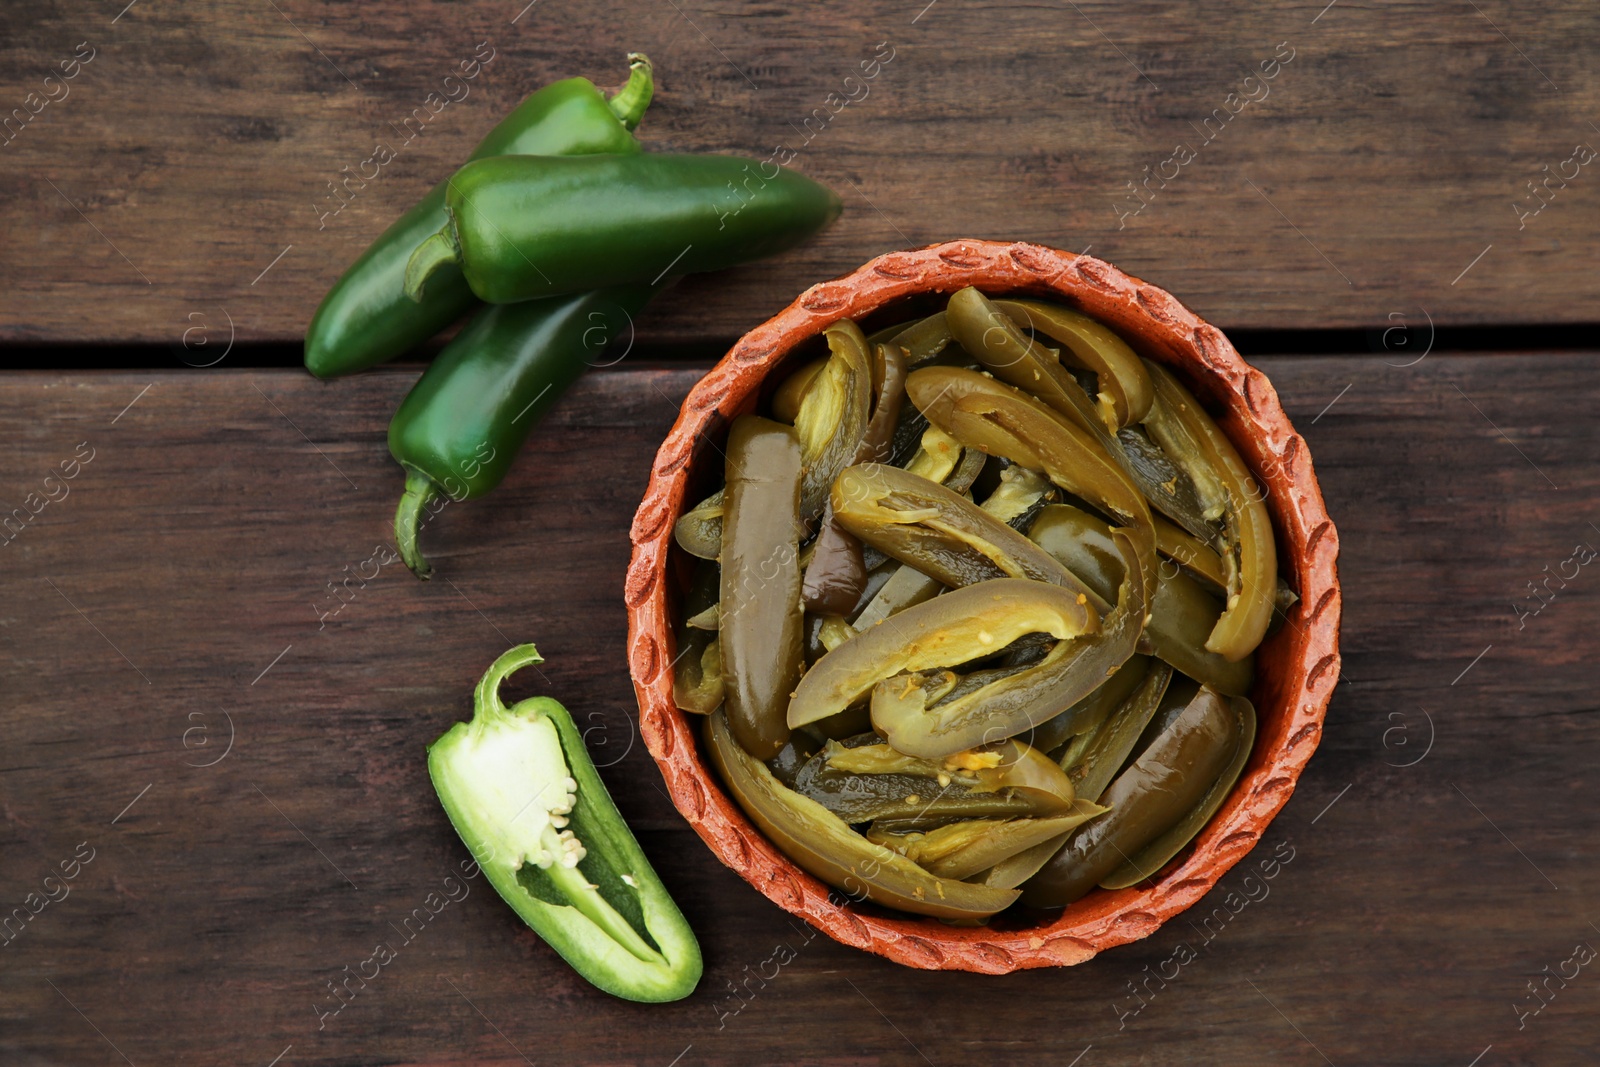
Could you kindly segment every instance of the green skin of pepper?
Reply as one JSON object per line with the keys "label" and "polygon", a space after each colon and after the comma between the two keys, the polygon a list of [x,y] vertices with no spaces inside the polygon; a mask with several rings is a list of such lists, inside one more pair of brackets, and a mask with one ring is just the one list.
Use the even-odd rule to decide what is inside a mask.
{"label": "green skin of pepper", "polygon": [[785,710],[803,668],[803,632],[798,555],[801,448],[792,428],[752,415],[742,415],[730,427],[726,451],[726,508],[721,556],[720,613],[720,649],[724,682],[724,699],[731,728],[743,749],[762,761],[776,755],[790,737]]}
{"label": "green skin of pepper", "polygon": [[1202,692],[1125,772],[1117,777],[1099,800],[1112,811],[1079,827],[1050,861],[1023,886],[1023,902],[1031,907],[1060,908],[1078,899],[1180,819],[1201,800],[1232,759],[1237,748],[1241,726],[1236,713],[1225,698],[1208,689]]}
{"label": "green skin of pepper", "polygon": [[837,217],[842,203],[832,191],[784,167],[768,175],[761,164],[729,156],[650,154],[557,157],[520,155],[482,159],[465,166],[450,179],[445,202],[451,222],[417,248],[407,269],[406,292],[417,300],[430,290],[435,273],[457,262],[475,294],[495,304],[659,278],[669,270],[678,274],[717,270],[793,248]]}
{"label": "green skin of pepper", "polygon": [[388,437],[390,452],[406,473],[406,489],[394,522],[398,552],[416,575],[426,579],[432,571],[417,547],[417,532],[427,507],[441,494],[459,500],[481,497],[501,482],[535,424],[589,365],[599,362],[610,339],[628,335],[634,317],[662,285],[626,286],[563,297],[485,308],[437,357],[407,395],[391,420]]}
{"label": "green skin of pepper", "polygon": [[[322,379],[355,372],[393,359],[463,316],[477,301],[458,270],[442,269],[431,280],[426,301],[408,300],[404,292],[405,267],[415,248],[449,222],[445,206],[447,181],[437,184],[419,203],[385,230],[341,276],[321,302],[308,329],[303,360],[309,372]],[[481,141],[468,160],[511,154],[542,155],[623,154],[641,151],[632,133],[650,102],[653,84],[649,60],[635,53],[628,85],[609,101],[587,78],[573,78],[555,82],[530,95]]]}
{"label": "green skin of pepper", "polygon": [[[633,1001],[662,1002],[681,999],[693,992],[702,972],[702,956],[692,931],[628,829],[586,751],[582,737],[566,709],[549,697],[534,697],[507,709],[497,694],[501,681],[519,668],[543,661],[532,644],[514,647],[494,662],[477,687],[473,722],[456,724],[428,748],[429,771],[446,813],[493,886],[522,919],[587,980],[610,994]],[[487,819],[476,792],[485,786],[458,766],[464,749],[472,743],[475,729],[536,729],[541,719],[554,726],[562,760],[577,785],[569,826],[589,852],[575,869],[556,864],[546,872],[546,888],[567,901],[561,905],[535,895],[523,882],[531,868],[515,866],[510,856],[498,855],[492,843],[514,829]],[[640,937],[639,923],[654,947]],[[535,783],[518,783],[518,788],[533,788]]]}
{"label": "green skin of pepper", "polygon": [[[1142,638],[1142,647],[1184,672],[1228,695],[1241,696],[1249,693],[1254,681],[1254,655],[1233,662],[1203,647],[1223,608],[1198,582],[1169,563],[1163,563],[1149,607],[1150,618]],[[1106,523],[1070,505],[1047,505],[1031,525],[1028,536],[1101,596],[1121,582],[1123,566]]]}

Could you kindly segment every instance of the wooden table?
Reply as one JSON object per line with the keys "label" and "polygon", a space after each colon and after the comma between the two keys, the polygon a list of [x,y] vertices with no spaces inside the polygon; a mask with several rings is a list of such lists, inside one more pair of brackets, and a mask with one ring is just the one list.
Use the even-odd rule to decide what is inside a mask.
{"label": "wooden table", "polygon": [[[1586,1062],[1600,1039],[1600,977],[1573,964],[1599,942],[1591,778],[1597,580],[1585,569],[1530,592],[1600,534],[1600,375],[1588,350],[1427,355],[1432,326],[1593,321],[1599,220],[1588,166],[1520,229],[1509,203],[1595,133],[1594,20],[1576,3],[1520,19],[1504,5],[1231,8],[1130,4],[760,7],[503,5],[166,4],[141,0],[121,13],[13,5],[2,45],[15,103],[85,39],[96,56],[0,153],[1,337],[113,344],[131,370],[14,372],[0,389],[7,512],[67,463],[69,492],[6,535],[0,728],[0,913],[56,896],[0,939],[0,1064],[956,1064],[1546,1064]],[[790,919],[716,861],[670,806],[634,728],[620,593],[630,519],[655,448],[708,357],[805,286],[886,249],[964,234],[1026,237],[1102,255],[1164,286],[1224,328],[1374,326],[1374,353],[1259,357],[1310,447],[1343,542],[1344,671],[1317,755],[1265,840],[1190,917],[1076,968],[993,977],[915,972],[838,945]],[[801,168],[841,189],[849,212],[822,240],[779,260],[690,284],[641,324],[638,353],[582,381],[543,424],[502,491],[445,513],[424,534],[439,577],[423,585],[392,564],[370,577],[401,482],[383,444],[388,416],[417,373],[411,365],[324,385],[295,370],[238,366],[251,341],[292,341],[340,266],[526,91],[559,74],[617,78],[627,48],[651,51],[663,86],[644,130],[651,147],[761,154],[783,139],[884,40],[895,58],[801,153]],[[400,927],[466,856],[428,787],[422,747],[469,711],[469,687],[497,653],[536,640],[548,663],[514,688],[559,696],[578,717],[617,800],[701,938],[707,971],[697,994],[668,1007],[623,1004],[582,983],[478,881],[407,940]],[[478,84],[322,230],[314,213],[329,180],[486,39],[498,55]],[[1254,102],[1119,231],[1112,204],[1122,183],[1161,161],[1284,40],[1295,54]],[[217,330],[231,317],[240,351],[204,371],[178,362],[193,313]],[[335,1016],[329,988],[385,941],[398,957]],[[61,349],[64,365],[102,349]]]}

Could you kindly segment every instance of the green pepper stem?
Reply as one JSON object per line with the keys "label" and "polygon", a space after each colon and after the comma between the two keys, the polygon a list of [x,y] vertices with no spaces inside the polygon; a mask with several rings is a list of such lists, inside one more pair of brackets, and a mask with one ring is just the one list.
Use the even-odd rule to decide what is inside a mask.
{"label": "green pepper stem", "polygon": [[505,714],[509,711],[499,696],[499,687],[507,677],[526,666],[542,663],[543,659],[532,643],[514,646],[497,658],[481,678],[474,692],[474,717],[491,717]]}
{"label": "green pepper stem", "polygon": [[451,222],[438,232],[425,239],[414,251],[407,264],[404,291],[411,300],[422,303],[426,281],[442,264],[459,261],[459,250]]}
{"label": "green pepper stem", "polygon": [[425,508],[439,495],[439,487],[432,479],[418,471],[407,469],[404,492],[395,516],[394,527],[397,548],[402,559],[410,570],[420,579],[426,580],[431,577],[431,567],[419,551],[417,540]]}
{"label": "green pepper stem", "polygon": [[627,54],[630,65],[630,75],[626,83],[608,102],[611,110],[629,131],[636,129],[654,95],[653,64],[645,54],[637,52]]}

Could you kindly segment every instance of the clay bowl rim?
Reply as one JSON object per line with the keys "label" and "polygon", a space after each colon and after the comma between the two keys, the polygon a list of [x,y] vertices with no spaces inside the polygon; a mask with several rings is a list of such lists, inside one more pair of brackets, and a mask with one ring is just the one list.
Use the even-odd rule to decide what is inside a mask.
{"label": "clay bowl rim", "polygon": [[[1269,380],[1243,360],[1226,337],[1167,293],[1092,257],[1030,243],[964,239],[880,255],[845,276],[810,287],[784,310],[745,334],[691,390],[653,462],[649,483],[631,528],[633,551],[625,582],[630,673],[640,708],[641,735],[664,777],[672,801],[718,858],[785,911],[805,919],[838,941],[915,968],[993,972],[1082,963],[1105,949],[1144,938],[1203,897],[1253,847],[1291,794],[1320,737],[1326,709],[1339,673],[1338,639],[1341,602],[1336,568],[1338,536],[1325,507],[1305,442],[1295,433]],[[1283,566],[1292,560],[1291,580],[1301,597],[1288,624],[1262,648],[1255,697],[1260,721],[1255,753],[1224,806],[1190,848],[1149,882],[1120,891],[1099,890],[1034,926],[957,927],[850,901],[793,863],[762,835],[724,791],[697,744],[698,718],[679,711],[670,692],[675,643],[668,613],[668,558],[673,525],[684,504],[689,468],[707,440],[755,402],[763,380],[795,347],[841,318],[857,318],[918,294],[952,292],[970,284],[990,294],[1023,293],[1064,300],[1116,328],[1142,354],[1172,367],[1218,418],[1267,492]]]}

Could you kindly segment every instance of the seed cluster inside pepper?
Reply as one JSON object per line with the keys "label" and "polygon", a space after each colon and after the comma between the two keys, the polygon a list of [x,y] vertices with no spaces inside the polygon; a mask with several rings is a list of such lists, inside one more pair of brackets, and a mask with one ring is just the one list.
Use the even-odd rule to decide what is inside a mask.
{"label": "seed cluster inside pepper", "polygon": [[826,351],[779,382],[763,411],[734,419],[724,453],[724,485],[681,516],[674,539],[694,561],[678,619],[674,691],[680,709],[706,717],[705,744],[727,787],[748,816],[797,864],[854,899],[959,923],[982,922],[1013,904],[1059,909],[1097,887],[1122,888],[1156,876],[1206,826],[1238,779],[1254,743],[1254,650],[1296,599],[1277,574],[1277,552],[1262,490],[1223,431],[1170,371],[1141,357],[1110,328],[1071,308],[962,289],[936,314],[867,334],[847,320],[825,330]]}

